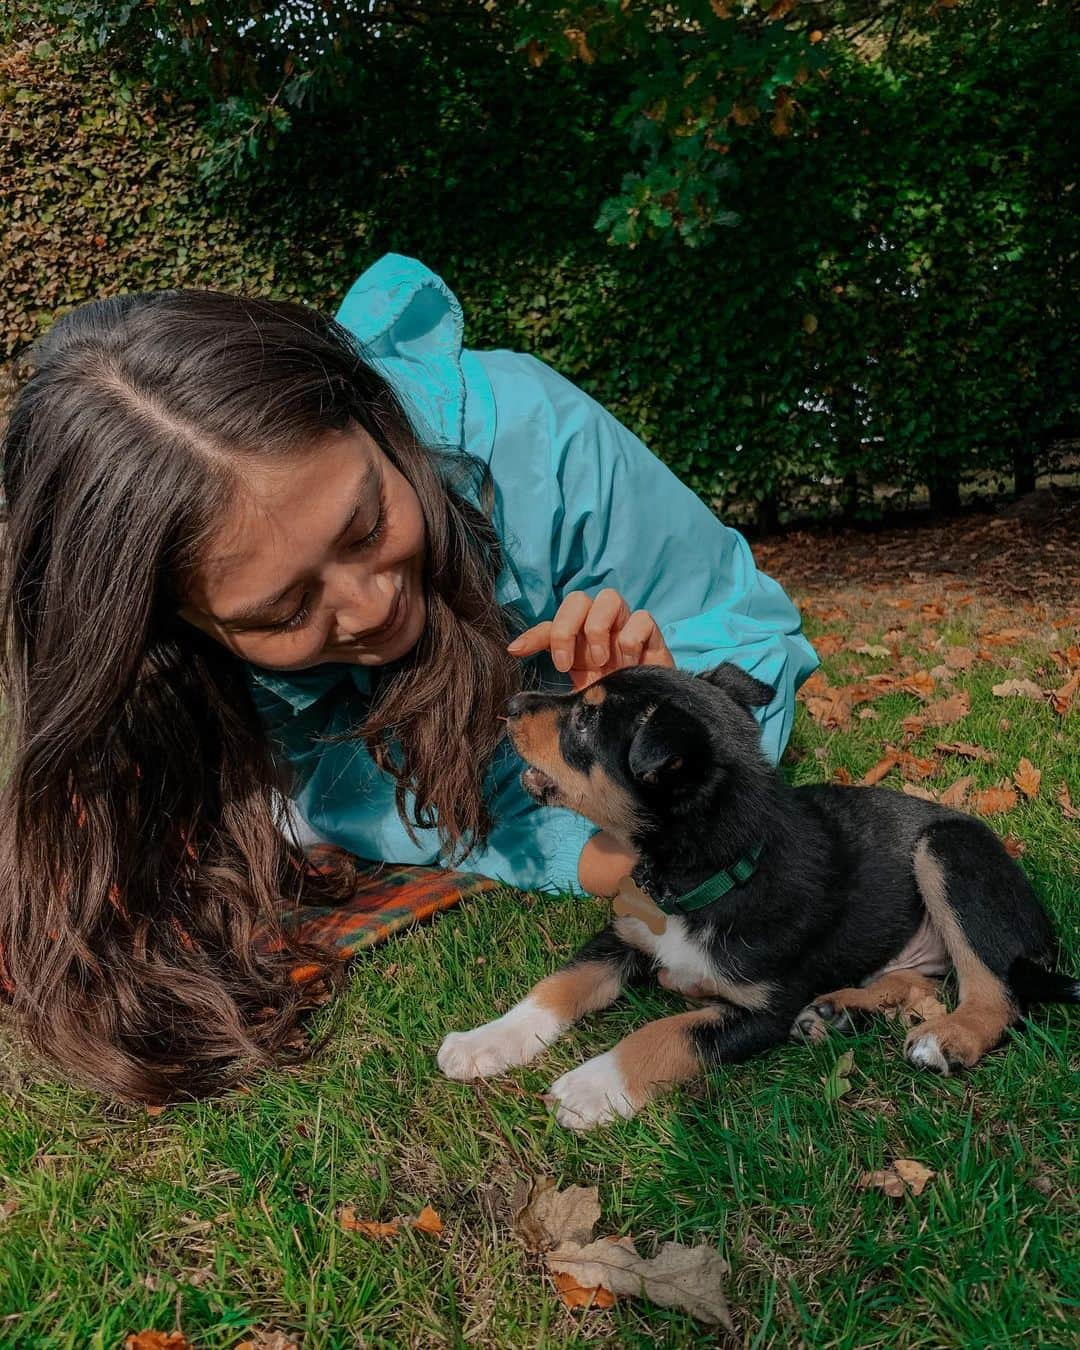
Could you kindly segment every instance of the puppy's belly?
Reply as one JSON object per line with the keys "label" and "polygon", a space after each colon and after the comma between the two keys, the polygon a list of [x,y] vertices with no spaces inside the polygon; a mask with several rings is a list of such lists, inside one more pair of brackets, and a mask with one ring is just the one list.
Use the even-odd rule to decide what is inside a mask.
{"label": "puppy's belly", "polygon": [[869,983],[886,974],[896,971],[911,971],[929,978],[939,978],[947,974],[951,968],[951,962],[941,935],[928,914],[925,914],[916,932],[896,957],[867,977],[862,983]]}
{"label": "puppy's belly", "polygon": [[768,1005],[773,986],[763,982],[751,983],[742,981],[735,970],[722,968],[704,947],[687,932],[685,921],[677,916],[668,916],[663,934],[655,934],[639,919],[624,916],[617,919],[614,926],[619,937],[628,944],[652,957],[659,965],[658,981],[662,986],[691,998],[719,998],[750,1009],[761,1009]]}

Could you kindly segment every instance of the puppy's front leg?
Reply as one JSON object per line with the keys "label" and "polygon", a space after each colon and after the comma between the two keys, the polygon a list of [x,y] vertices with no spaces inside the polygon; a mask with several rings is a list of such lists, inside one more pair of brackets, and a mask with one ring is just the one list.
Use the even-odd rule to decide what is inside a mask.
{"label": "puppy's front leg", "polygon": [[528,1063],[585,1014],[607,1007],[616,1000],[626,983],[645,977],[650,960],[623,942],[610,927],[586,944],[566,965],[537,984],[527,996],[501,1017],[471,1030],[446,1036],[436,1060],[441,1071],[452,1079],[469,1080],[496,1075],[509,1067]]}
{"label": "puppy's front leg", "polygon": [[786,1039],[791,1019],[771,1012],[755,1013],[724,1003],[720,1003],[653,1022],[626,1037],[610,1051],[595,1057],[559,1078],[548,1091],[557,1103],[556,1118],[561,1125],[578,1131],[621,1117],[631,1118],[645,1103],[672,1085],[692,1078],[718,1063],[740,1061]]}

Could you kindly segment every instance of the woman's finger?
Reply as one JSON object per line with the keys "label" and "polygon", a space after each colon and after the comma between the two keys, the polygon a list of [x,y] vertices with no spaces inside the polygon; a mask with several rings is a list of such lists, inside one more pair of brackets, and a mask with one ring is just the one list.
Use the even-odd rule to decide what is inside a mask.
{"label": "woman's finger", "polygon": [[656,630],[655,619],[646,611],[640,610],[634,612],[616,635],[617,659],[620,667],[642,664],[643,654],[650,639]]}
{"label": "woman's finger", "polygon": [[549,637],[551,656],[556,669],[564,673],[570,670],[574,663],[577,641],[593,603],[589,596],[576,590],[565,597],[553,619]]}
{"label": "woman's finger", "polygon": [[598,593],[584,622],[584,633],[587,644],[588,665],[595,670],[603,669],[612,658],[611,641],[612,632],[621,629],[630,617],[629,606],[620,593],[612,588],[605,588]]}
{"label": "woman's finger", "polygon": [[550,642],[551,620],[537,624],[527,629],[517,636],[507,647],[507,651],[516,656],[525,657],[549,650]]}

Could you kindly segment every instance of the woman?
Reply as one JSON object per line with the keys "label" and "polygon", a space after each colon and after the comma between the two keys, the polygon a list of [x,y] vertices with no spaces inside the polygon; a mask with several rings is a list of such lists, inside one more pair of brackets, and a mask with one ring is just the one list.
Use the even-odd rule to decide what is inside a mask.
{"label": "woman", "polygon": [[[762,721],[767,752],[778,759],[790,729],[795,689],[817,664],[789,599],[754,567],[748,548],[601,406],[535,359],[512,353],[463,351],[461,308],[441,280],[416,261],[388,254],[355,282],[333,323],[304,306],[183,290],[121,296],[80,306],[43,336],[5,435],[4,482],[9,511],[3,593],[4,681],[11,770],[0,832],[0,931],[8,993],[33,1044],[60,1064],[123,1100],[161,1101],[216,1089],[253,1062],[279,1058],[309,997],[287,974],[304,953],[276,926],[283,897],[348,891],[349,865],[313,877],[274,813],[281,792],[309,831],[367,859],[449,863],[526,887],[611,892],[634,859],[579,816],[531,803],[517,782],[520,765],[502,734],[501,709],[523,679],[586,680],[617,665],[649,660],[699,669],[732,658],[778,690]],[[256,922],[274,937],[269,953],[251,942]]]}

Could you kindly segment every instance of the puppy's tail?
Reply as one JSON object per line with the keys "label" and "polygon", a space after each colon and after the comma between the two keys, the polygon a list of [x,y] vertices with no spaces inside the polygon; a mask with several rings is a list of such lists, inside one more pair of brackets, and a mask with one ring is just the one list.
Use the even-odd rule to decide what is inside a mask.
{"label": "puppy's tail", "polygon": [[1024,1004],[1057,1003],[1080,1004],[1080,980],[1021,957],[1014,960],[1008,971],[1008,984]]}

